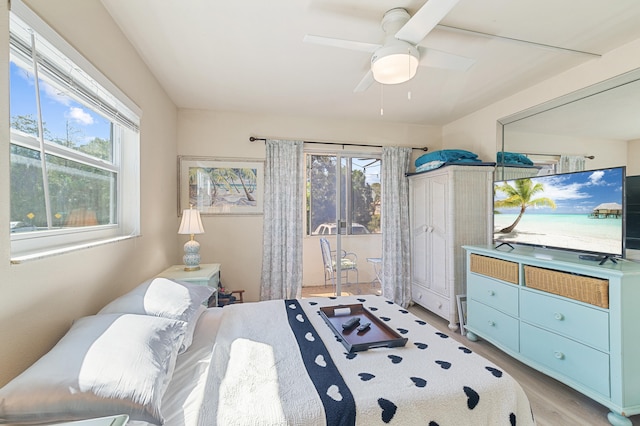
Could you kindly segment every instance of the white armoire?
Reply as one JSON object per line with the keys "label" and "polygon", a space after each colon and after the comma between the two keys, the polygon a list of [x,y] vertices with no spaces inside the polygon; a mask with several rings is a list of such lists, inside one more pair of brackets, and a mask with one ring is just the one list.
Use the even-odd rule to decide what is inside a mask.
{"label": "white armoire", "polygon": [[411,268],[412,300],[449,321],[449,329],[457,330],[459,320],[456,295],[466,295],[466,279],[465,252],[461,246],[472,244],[488,244],[492,242],[493,182],[494,167],[490,165],[449,165],[434,170],[409,175],[411,243]]}

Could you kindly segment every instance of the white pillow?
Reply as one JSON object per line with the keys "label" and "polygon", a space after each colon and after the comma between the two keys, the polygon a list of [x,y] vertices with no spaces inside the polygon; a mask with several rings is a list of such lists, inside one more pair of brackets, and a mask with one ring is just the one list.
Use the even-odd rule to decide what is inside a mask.
{"label": "white pillow", "polygon": [[[154,278],[144,282],[129,292],[119,297],[100,310],[97,314],[116,313],[130,313],[157,316],[184,321],[189,323],[196,322],[202,312],[200,308],[203,302],[207,300],[215,290],[211,287],[163,278]],[[187,336],[180,349],[180,353],[184,352],[191,343],[191,337]],[[190,329],[192,334],[195,324]]]}
{"label": "white pillow", "polygon": [[85,317],[76,321],[66,335],[46,354],[20,375],[0,389],[0,423],[26,423],[67,421],[118,414],[128,414],[132,420],[140,420],[155,424],[164,423],[159,405],[174,371],[178,349],[184,337],[186,322],[152,316],[128,314],[110,314]]}

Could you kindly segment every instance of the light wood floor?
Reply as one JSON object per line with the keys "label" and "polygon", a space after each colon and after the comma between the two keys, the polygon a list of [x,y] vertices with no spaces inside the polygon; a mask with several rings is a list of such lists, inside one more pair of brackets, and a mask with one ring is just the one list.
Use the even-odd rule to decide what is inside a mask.
{"label": "light wood floor", "polygon": [[[609,410],[605,407],[567,386],[531,368],[509,356],[485,341],[472,342],[462,336],[459,331],[453,332],[447,328],[448,322],[418,305],[413,305],[409,309],[412,313],[463,344],[470,349],[483,356],[503,369],[519,382],[529,398],[538,426],[610,426],[606,416]],[[374,288],[370,284],[366,283],[343,288],[343,295],[368,294],[381,294],[379,285]],[[320,287],[303,287],[302,297],[332,296],[332,287]],[[640,415],[629,417],[634,426],[640,426]]]}

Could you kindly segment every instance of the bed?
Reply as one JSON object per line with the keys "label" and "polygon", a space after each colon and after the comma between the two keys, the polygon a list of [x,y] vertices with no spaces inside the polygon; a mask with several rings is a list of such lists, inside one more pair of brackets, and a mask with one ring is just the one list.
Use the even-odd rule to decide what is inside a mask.
{"label": "bed", "polygon": [[[205,309],[200,303],[209,296],[202,287],[155,278],[108,305],[96,315],[80,319],[52,350],[22,374],[0,390],[0,423],[39,424],[124,413],[130,415],[129,426],[160,424],[172,426],[221,425],[364,425],[386,424],[409,425],[534,425],[535,421],[527,398],[519,384],[498,367],[399,306],[380,296],[334,297],[266,301]],[[321,307],[360,304],[408,341],[404,347],[380,347],[358,352],[348,351],[319,313]],[[149,302],[160,297],[162,302]]]}

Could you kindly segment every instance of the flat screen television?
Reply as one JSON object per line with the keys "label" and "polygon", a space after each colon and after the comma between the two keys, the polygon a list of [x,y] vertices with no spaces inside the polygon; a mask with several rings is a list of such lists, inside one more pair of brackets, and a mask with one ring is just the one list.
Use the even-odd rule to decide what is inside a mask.
{"label": "flat screen television", "polygon": [[585,253],[584,258],[602,260],[625,257],[625,167],[618,167],[500,181],[494,183],[494,242],[499,245],[504,244],[520,244],[546,248],[568,250]]}

